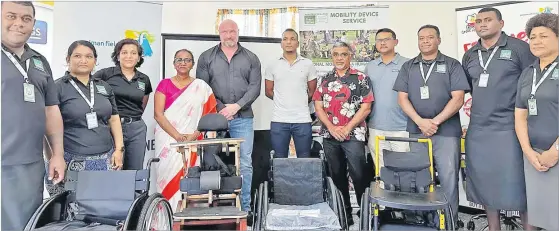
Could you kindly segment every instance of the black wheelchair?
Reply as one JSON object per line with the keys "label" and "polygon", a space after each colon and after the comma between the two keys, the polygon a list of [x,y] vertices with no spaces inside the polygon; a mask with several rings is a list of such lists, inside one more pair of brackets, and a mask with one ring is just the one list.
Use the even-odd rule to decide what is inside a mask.
{"label": "black wheelchair", "polygon": [[[388,141],[428,143],[428,153],[398,152],[383,150],[384,166],[381,170],[377,164],[375,168],[375,180],[365,191],[362,197],[360,208],[361,213],[360,230],[455,230],[454,222],[452,215],[447,222],[445,214],[452,214],[452,210],[444,194],[436,190],[435,173],[433,162],[432,144],[430,139],[423,139],[376,136],[375,141],[376,150],[380,150],[378,145],[381,140]],[[375,163],[379,162],[378,151],[375,157]],[[381,211],[380,206],[386,207]],[[382,181],[384,187],[380,186]]]}
{"label": "black wheelchair", "polygon": [[253,204],[253,230],[348,230],[346,212],[341,192],[337,189],[332,180],[326,173],[326,162],[322,150],[319,158],[273,158],[274,150],[270,155],[271,169],[269,173],[269,181],[262,182],[254,195]]}
{"label": "black wheelchair", "polygon": [[66,191],[52,196],[39,207],[28,222],[24,230],[137,230],[170,230],[172,226],[172,212],[169,202],[159,193],[149,195],[150,177],[150,170],[152,162],[158,162],[159,158],[153,158],[148,161],[148,169],[138,170],[104,171],[67,171],[64,186]]}

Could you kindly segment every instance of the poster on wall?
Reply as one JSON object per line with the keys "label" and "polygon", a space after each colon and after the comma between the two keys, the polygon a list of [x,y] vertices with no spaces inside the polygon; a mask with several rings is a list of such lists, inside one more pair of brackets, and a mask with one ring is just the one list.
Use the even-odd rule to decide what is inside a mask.
{"label": "poster on wall", "polygon": [[54,3],[40,2],[34,2],[35,12],[35,17],[36,21],[31,35],[28,41],[28,45],[33,49],[37,51],[45,57],[50,64],[52,64],[53,37],[53,19]]}
{"label": "poster on wall", "polygon": [[[479,39],[475,31],[475,21],[477,12],[484,7],[493,7],[497,9],[501,12],[504,22],[503,32],[511,36],[519,39],[528,42],[530,36],[525,33],[525,25],[530,18],[541,13],[558,13],[558,6],[557,2],[523,2],[521,3],[506,3],[491,5],[483,5],[456,9],[458,45],[458,59],[461,60],[465,52],[476,44]],[[460,196],[460,205],[472,208],[482,209],[482,205],[467,201],[465,190],[466,184],[464,183],[466,175],[462,172],[460,179],[459,198]],[[460,111],[461,121],[464,128],[469,124],[471,104],[472,104],[471,96],[468,93],[465,98],[465,103]],[[518,216],[518,212],[514,215]]]}
{"label": "poster on wall", "polygon": [[382,6],[361,6],[357,7],[350,7],[308,8],[299,8],[300,51],[301,55],[312,60],[315,65],[320,76],[333,69],[330,51],[336,42],[340,41],[347,42],[354,54],[351,66],[364,72],[365,64],[375,58],[375,34],[377,30],[389,26],[389,8]]}

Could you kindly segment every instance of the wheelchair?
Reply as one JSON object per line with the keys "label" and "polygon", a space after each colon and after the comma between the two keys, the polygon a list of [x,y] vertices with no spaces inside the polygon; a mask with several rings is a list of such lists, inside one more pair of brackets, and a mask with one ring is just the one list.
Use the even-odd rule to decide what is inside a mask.
{"label": "wheelchair", "polygon": [[[179,210],[172,216],[175,220],[173,230],[182,230],[184,226],[203,226],[235,223],[237,230],[246,230],[248,212],[241,211],[240,196],[242,185],[242,178],[240,172],[240,145],[243,139],[233,138],[225,138],[228,127],[228,120],[221,114],[214,113],[203,116],[198,123],[197,130],[204,135],[204,140],[174,143],[170,147],[177,148],[183,157],[183,176],[180,181],[179,191],[183,194]],[[199,165],[191,167],[190,160],[184,157],[190,154],[195,153],[200,158]],[[230,156],[233,152],[235,165],[227,165],[222,159]]]}
{"label": "wheelchair", "polygon": [[64,186],[66,191],[53,196],[46,201],[37,209],[28,222],[24,230],[130,230],[169,230],[172,225],[172,211],[169,203],[160,193],[149,195],[151,163],[160,161],[158,158],[153,158],[148,161],[148,169],[138,170],[100,171],[70,171],[66,173]]}
{"label": "wheelchair", "polygon": [[[448,226],[451,230],[455,230],[453,219],[450,215],[450,223],[446,221],[446,209],[452,215],[452,210],[444,194],[435,189],[435,180],[431,139],[426,139],[375,136],[375,142],[376,150],[380,150],[379,145],[380,140],[387,141],[428,143],[428,155],[410,152],[398,152],[383,150],[384,162],[385,166],[380,169],[379,165],[375,165],[375,180],[365,191],[362,197],[360,208],[361,213],[360,230],[445,230]],[[375,155],[375,162],[379,163],[379,156],[378,151]],[[385,186],[381,188],[381,180]],[[380,211],[380,206],[386,207]]]}
{"label": "wheelchair", "polygon": [[326,163],[323,150],[319,152],[320,158],[274,158],[274,151],[270,151],[270,162],[269,180],[260,184],[254,196],[253,203],[253,223],[252,230],[348,230],[346,212],[341,192],[336,187],[333,181],[326,173]]}

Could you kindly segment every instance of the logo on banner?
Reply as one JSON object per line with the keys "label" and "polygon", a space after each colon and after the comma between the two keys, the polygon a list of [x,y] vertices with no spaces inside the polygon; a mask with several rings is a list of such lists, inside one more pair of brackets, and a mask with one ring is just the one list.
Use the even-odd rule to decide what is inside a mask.
{"label": "logo on banner", "polygon": [[34,44],[46,44],[47,42],[47,25],[46,21],[36,20],[31,36],[28,41],[29,43]]}
{"label": "logo on banner", "polygon": [[469,117],[470,117],[472,102],[472,98],[467,99],[463,106],[464,113]]}
{"label": "logo on banner", "polygon": [[466,16],[465,24],[466,22],[466,29],[461,32],[463,34],[468,33],[474,31],[475,27],[476,13],[469,15]]}
{"label": "logo on banner", "polygon": [[143,50],[144,56],[149,57],[153,55],[152,43],[155,41],[155,36],[154,36],[147,31],[126,30],[125,33],[125,37],[129,39],[133,39],[137,40],[140,45],[142,46]]}
{"label": "logo on banner", "polygon": [[546,8],[539,8],[539,12],[542,13],[552,13],[553,8],[549,7],[544,7]]}

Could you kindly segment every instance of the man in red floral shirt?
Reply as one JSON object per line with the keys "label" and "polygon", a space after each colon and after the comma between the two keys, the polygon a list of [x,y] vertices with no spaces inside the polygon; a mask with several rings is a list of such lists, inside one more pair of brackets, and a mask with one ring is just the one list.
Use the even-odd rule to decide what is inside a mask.
{"label": "man in red floral shirt", "polygon": [[352,53],[349,45],[344,42],[338,42],[332,47],[331,56],[335,68],[323,77],[313,96],[316,114],[322,123],[322,127],[320,133],[323,138],[323,148],[328,162],[330,175],[336,186],[342,193],[348,217],[348,225],[353,224],[348,184],[347,171],[348,165],[350,177],[352,178],[358,202],[360,204],[362,194],[372,179],[372,169],[367,165],[365,152],[367,128],[365,118],[369,115],[374,98],[369,83],[369,79],[366,75],[351,67]]}

